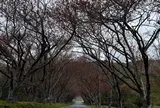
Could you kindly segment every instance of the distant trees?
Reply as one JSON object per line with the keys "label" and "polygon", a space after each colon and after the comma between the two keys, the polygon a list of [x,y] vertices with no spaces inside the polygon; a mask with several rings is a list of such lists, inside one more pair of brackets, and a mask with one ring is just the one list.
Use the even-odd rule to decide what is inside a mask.
{"label": "distant trees", "polygon": [[[70,81],[70,85],[73,85],[70,87],[72,92],[73,92],[75,96],[79,96],[79,95],[83,98],[85,102],[91,104],[98,105],[98,101],[99,97],[98,96],[99,92],[103,95],[109,94],[106,92],[110,92],[111,88],[106,79],[106,76],[101,72],[100,71],[102,70],[98,70],[99,68],[95,63],[89,60],[84,56],[81,57],[76,59],[71,60],[71,62],[66,65],[67,70],[65,71],[69,72],[72,77]],[[99,83],[98,77],[101,76],[100,82],[100,86]],[[106,101],[103,103],[107,103],[107,101]]]}
{"label": "distant trees", "polygon": [[79,86],[79,90],[81,95],[84,99],[85,102],[88,103],[98,105],[98,93],[103,91],[99,91],[99,82],[98,78],[100,74],[101,75],[98,71],[96,65],[95,67],[94,63],[87,61],[87,59],[82,57],[83,59],[83,61],[80,60],[80,59],[76,61],[79,68],[79,72],[77,74],[77,82]]}

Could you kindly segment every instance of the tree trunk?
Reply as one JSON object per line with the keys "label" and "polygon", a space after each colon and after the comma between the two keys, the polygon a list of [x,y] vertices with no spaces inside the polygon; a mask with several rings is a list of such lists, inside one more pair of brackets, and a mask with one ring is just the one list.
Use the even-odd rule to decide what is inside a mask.
{"label": "tree trunk", "polygon": [[146,95],[144,95],[144,100],[141,101],[145,104],[144,105],[143,104],[144,108],[149,108],[150,106],[150,92],[151,94],[150,88],[151,90],[150,85],[150,81],[149,70],[149,66],[148,57],[146,53],[142,53],[143,60],[144,64],[145,73],[146,87]]}
{"label": "tree trunk", "polygon": [[117,77],[115,76],[114,75],[115,83],[115,90],[117,94],[118,98],[118,106],[119,108],[123,108],[122,94],[121,93],[119,82]]}
{"label": "tree trunk", "polygon": [[98,79],[98,108],[101,108],[101,76],[99,74]]}
{"label": "tree trunk", "polygon": [[151,108],[150,104],[148,104],[147,96],[144,95],[144,93],[141,93],[141,97],[139,98],[141,98],[141,102],[142,104],[141,108]]}
{"label": "tree trunk", "polygon": [[142,108],[148,108],[147,105],[148,107],[147,102],[145,98],[144,93],[142,93],[140,99],[141,97]]}
{"label": "tree trunk", "polygon": [[112,104],[112,90],[111,90],[109,98],[109,103],[108,108],[111,108]]}
{"label": "tree trunk", "polygon": [[10,85],[8,93],[8,99],[7,100],[12,102],[16,102],[17,100],[16,89],[16,85],[17,85],[14,77],[12,80],[11,78]]}

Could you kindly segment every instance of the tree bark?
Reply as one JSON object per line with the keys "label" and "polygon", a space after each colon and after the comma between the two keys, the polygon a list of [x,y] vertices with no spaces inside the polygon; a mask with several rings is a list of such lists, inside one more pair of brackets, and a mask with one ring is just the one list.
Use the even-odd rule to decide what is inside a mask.
{"label": "tree bark", "polygon": [[15,79],[16,78],[11,79],[10,84],[10,85],[8,93],[8,97],[7,100],[12,102],[16,102],[17,100],[17,96],[16,91],[17,93],[16,88],[16,84],[17,86]]}
{"label": "tree bark", "polygon": [[112,90],[111,90],[109,98],[109,103],[108,108],[111,108],[112,104]]}
{"label": "tree bark", "polygon": [[144,64],[145,73],[146,87],[146,95],[144,95],[144,99],[142,100],[143,108],[150,108],[150,96],[151,92],[150,83],[149,68],[149,66],[148,57],[146,53],[142,53],[143,60]]}

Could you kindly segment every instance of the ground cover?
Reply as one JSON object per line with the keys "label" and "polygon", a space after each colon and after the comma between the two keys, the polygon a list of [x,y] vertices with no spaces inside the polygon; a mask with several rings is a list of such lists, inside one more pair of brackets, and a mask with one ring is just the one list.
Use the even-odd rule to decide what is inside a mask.
{"label": "ground cover", "polygon": [[63,103],[49,104],[48,103],[46,104],[34,102],[17,102],[13,103],[5,101],[0,101],[0,108],[63,108],[63,107],[71,105],[73,103]]}

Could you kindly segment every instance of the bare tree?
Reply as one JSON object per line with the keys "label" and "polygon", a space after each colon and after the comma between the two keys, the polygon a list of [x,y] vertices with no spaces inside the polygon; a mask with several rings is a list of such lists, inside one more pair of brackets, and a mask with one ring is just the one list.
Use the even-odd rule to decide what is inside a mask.
{"label": "bare tree", "polygon": [[[55,59],[64,48],[69,43],[72,38],[74,34],[74,30],[73,29],[72,35],[69,35],[61,29],[58,27],[60,26],[57,22],[54,16],[53,10],[56,9],[52,5],[52,0],[51,2],[39,0],[35,1],[31,0],[27,1],[23,0],[7,0],[5,1],[1,1],[0,5],[1,5],[0,11],[1,17],[1,19],[5,20],[1,23],[1,38],[0,42],[1,42],[0,50],[1,56],[1,60],[4,65],[6,69],[7,70],[0,70],[0,72],[4,75],[9,79],[10,87],[8,98],[10,100],[16,100],[16,93],[19,88],[23,86],[27,83],[33,83],[35,82],[30,82],[29,78],[36,73],[41,69],[43,69],[43,73],[40,81],[35,83],[40,83],[44,79],[46,74],[46,70],[45,66]],[[46,59],[49,55],[49,53],[52,53],[52,57],[50,59]]]}
{"label": "bare tree", "polygon": [[[78,1],[66,1],[71,4],[68,4],[66,10],[72,10],[72,17],[75,20],[70,22],[77,25],[76,33],[77,37],[76,41],[80,44],[86,54],[90,55],[94,59],[98,62],[113,75],[128,86],[139,94],[142,103],[142,107],[146,108],[150,108],[150,83],[149,68],[148,49],[153,43],[158,36],[159,36],[160,28],[153,25],[158,23],[152,18],[154,7],[151,3],[151,1],[135,0],[121,1],[111,0],[101,1],[97,0],[93,1],[85,1],[82,0]],[[107,63],[102,62],[98,57],[98,52],[96,51],[100,48],[102,56],[106,59]],[[137,58],[137,52],[140,58]],[[139,66],[143,66],[140,69]]]}

